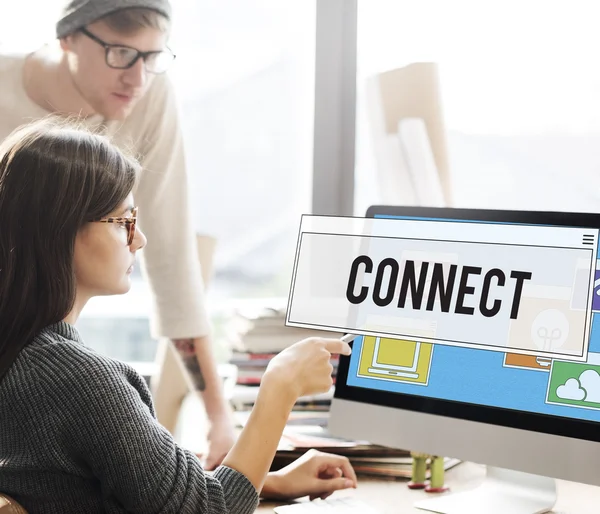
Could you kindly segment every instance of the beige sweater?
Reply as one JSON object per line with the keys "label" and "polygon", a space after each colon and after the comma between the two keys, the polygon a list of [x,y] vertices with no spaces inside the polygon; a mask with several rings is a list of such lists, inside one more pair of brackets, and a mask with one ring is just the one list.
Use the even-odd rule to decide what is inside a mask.
{"label": "beige sweater", "polygon": [[[149,91],[124,122],[105,122],[99,115],[86,119],[85,124],[92,128],[98,128],[112,139],[115,144],[139,159],[144,169],[133,197],[139,208],[139,226],[146,234],[148,242],[142,253],[143,270],[153,293],[155,314],[152,318],[151,328],[153,337],[184,338],[207,335],[209,331],[200,267],[197,255],[195,237],[190,217],[187,187],[187,178],[182,136],[173,89],[166,75],[156,77]],[[29,99],[24,89],[22,77],[25,55],[0,55],[0,141],[21,124],[51,114]]]}

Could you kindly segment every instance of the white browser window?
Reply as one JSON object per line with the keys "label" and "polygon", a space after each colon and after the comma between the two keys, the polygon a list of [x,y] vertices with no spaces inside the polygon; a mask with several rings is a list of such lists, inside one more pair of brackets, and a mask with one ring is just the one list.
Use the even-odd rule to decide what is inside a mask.
{"label": "white browser window", "polygon": [[586,228],[462,221],[304,216],[301,225],[287,320],[288,325],[343,330],[359,334],[406,338],[426,342],[548,357],[567,357],[572,360],[586,360],[587,354],[598,237],[598,230]]}

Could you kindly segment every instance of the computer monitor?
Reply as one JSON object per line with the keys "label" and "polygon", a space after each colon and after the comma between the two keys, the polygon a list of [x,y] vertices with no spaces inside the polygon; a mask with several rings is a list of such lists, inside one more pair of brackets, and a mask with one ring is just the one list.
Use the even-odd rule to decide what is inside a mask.
{"label": "computer monitor", "polygon": [[[462,285],[461,310],[454,307],[460,288],[455,288],[445,307],[439,303],[444,291],[437,288],[438,297],[415,323],[421,323],[422,338],[396,338],[362,335],[354,339],[352,356],[340,358],[328,429],[333,435],[479,463],[487,465],[487,480],[474,491],[444,495],[416,503],[417,508],[443,513],[530,514],[550,510],[556,501],[555,478],[600,486],[600,315],[600,267],[597,258],[600,223],[600,215],[594,214],[384,206],[371,206],[366,217],[409,220],[412,234],[431,233],[432,228],[446,237],[410,240],[412,251],[423,245],[423,255],[443,266],[445,282],[458,268],[501,261],[516,270],[526,268],[530,258],[538,261],[537,281],[521,281],[520,300],[512,303],[510,319],[498,324],[492,335],[499,347],[478,347],[476,338],[464,346],[449,336],[457,323],[476,334],[478,320],[497,308],[493,298],[509,280],[509,275],[472,273]],[[502,239],[479,244],[474,234],[502,234]],[[525,235],[527,227],[541,227],[532,239]],[[473,291],[487,287],[487,297],[482,301]],[[433,290],[430,272],[422,291]],[[479,316],[465,316],[469,310]]]}

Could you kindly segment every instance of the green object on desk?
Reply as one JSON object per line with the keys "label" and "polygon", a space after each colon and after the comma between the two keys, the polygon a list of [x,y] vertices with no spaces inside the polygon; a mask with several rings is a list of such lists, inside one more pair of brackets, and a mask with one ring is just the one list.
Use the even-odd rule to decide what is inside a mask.
{"label": "green object on desk", "polygon": [[444,486],[445,475],[444,464],[444,459],[440,457],[433,457],[431,460],[430,471],[431,469],[430,486],[433,488],[440,488]]}
{"label": "green object on desk", "polygon": [[445,473],[444,458],[439,456],[431,456],[430,469],[430,481],[424,491],[428,493],[442,493],[448,490],[448,488],[445,484]]}
{"label": "green object on desk", "polygon": [[413,457],[412,480],[416,483],[423,483],[426,481],[427,461],[427,457]]}

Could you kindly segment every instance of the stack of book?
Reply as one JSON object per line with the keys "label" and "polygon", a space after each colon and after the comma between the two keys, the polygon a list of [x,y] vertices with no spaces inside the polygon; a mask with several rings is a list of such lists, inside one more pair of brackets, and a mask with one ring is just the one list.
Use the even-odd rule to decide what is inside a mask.
{"label": "stack of book", "polygon": [[[334,386],[328,392],[307,396],[300,397],[296,402],[294,406],[294,412],[329,412],[331,402],[334,392]],[[249,412],[254,406],[259,389],[257,386],[240,385],[236,385],[233,389],[230,397],[230,401],[234,410],[244,412]]]}
{"label": "stack of book", "polygon": [[[231,357],[229,363],[236,366],[237,370],[237,385],[255,386],[260,385],[262,377],[271,359],[277,355],[276,353],[233,352]],[[333,367],[332,376],[335,384],[335,378],[339,362],[339,357],[335,354],[331,359],[331,363]]]}
{"label": "stack of book", "polygon": [[308,337],[319,337],[336,338],[344,335],[328,331],[285,326],[287,304],[280,302],[276,302],[270,305],[266,305],[259,303],[246,305],[235,310],[226,330],[228,340],[234,352],[264,355],[277,353],[297,342]]}
{"label": "stack of book", "polygon": [[[264,304],[260,302],[247,304],[234,310],[226,330],[231,352],[229,363],[237,367],[236,385],[230,398],[235,410],[247,410],[252,408],[263,375],[271,359],[284,349],[301,340],[310,337],[340,338],[343,334],[326,331],[285,326],[286,310],[287,305],[284,300]],[[333,391],[314,397],[300,399],[296,405],[297,409],[314,410],[328,410]],[[334,381],[339,360],[338,356],[332,356],[333,376]]]}

